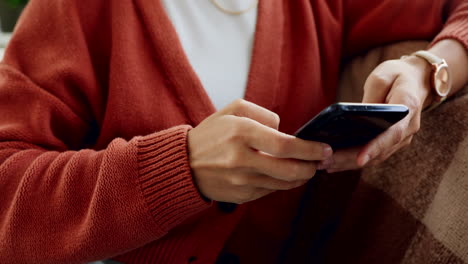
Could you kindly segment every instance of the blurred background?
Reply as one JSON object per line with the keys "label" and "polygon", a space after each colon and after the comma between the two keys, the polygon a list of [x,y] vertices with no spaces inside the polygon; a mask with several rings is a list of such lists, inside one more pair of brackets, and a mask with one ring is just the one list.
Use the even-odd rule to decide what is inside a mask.
{"label": "blurred background", "polygon": [[11,32],[13,31],[19,16],[24,8],[28,1],[29,0],[0,0],[0,60],[3,58],[4,50],[11,36]]}

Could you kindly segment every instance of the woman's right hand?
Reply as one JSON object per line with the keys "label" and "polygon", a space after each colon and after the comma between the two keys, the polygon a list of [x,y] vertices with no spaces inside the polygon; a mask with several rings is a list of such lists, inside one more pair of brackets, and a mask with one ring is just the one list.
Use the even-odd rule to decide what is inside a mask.
{"label": "woman's right hand", "polygon": [[264,108],[244,100],[237,100],[230,105],[210,116],[188,133],[188,143],[190,164],[196,185],[203,196],[212,200],[239,204],[258,199],[277,190],[287,190],[301,186],[314,176],[316,171],[317,161],[325,160],[332,155],[332,149],[327,145],[322,143],[302,140],[293,136],[278,131],[280,119],[278,115]]}

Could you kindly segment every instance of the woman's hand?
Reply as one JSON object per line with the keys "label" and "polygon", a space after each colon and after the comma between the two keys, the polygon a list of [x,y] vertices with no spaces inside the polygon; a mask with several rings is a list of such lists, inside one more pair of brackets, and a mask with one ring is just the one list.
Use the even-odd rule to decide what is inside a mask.
{"label": "woman's hand", "polygon": [[430,65],[424,60],[415,56],[411,56],[404,59],[387,61],[379,65],[370,75],[365,84],[363,102],[369,103],[403,104],[409,107],[409,115],[363,147],[341,150],[336,151],[332,157],[320,163],[319,168],[332,172],[357,169],[367,165],[375,165],[385,160],[398,150],[410,144],[414,134],[419,131],[421,114],[423,107],[427,104],[426,100],[430,94]]}
{"label": "woman's hand", "polygon": [[332,155],[332,150],[327,144],[302,140],[290,135],[277,131],[280,120],[277,114],[254,104],[243,100],[238,100],[209,117],[189,132],[188,139],[190,165],[192,169],[195,183],[202,195],[209,199],[224,202],[243,203],[257,199],[277,190],[287,190],[301,186],[314,176],[316,171],[317,161],[324,160]]}

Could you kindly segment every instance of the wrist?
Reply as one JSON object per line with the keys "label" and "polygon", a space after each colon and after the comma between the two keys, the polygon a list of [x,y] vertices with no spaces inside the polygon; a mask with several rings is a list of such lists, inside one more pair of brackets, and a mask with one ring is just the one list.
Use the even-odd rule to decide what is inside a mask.
{"label": "wrist", "polygon": [[408,55],[410,56],[405,56],[400,60],[402,60],[411,66],[417,76],[420,76],[420,82],[423,84],[419,87],[414,88],[420,88],[420,94],[422,101],[422,109],[424,109],[432,104],[433,100],[431,84],[430,85],[432,68],[430,64],[424,59],[414,55]]}
{"label": "wrist", "polygon": [[433,54],[445,60],[449,66],[450,73],[452,81],[452,88],[449,94],[449,96],[455,93],[463,87],[468,84],[468,75],[466,74],[468,71],[468,51],[465,45],[458,41],[454,39],[443,39],[432,46],[428,51]]}

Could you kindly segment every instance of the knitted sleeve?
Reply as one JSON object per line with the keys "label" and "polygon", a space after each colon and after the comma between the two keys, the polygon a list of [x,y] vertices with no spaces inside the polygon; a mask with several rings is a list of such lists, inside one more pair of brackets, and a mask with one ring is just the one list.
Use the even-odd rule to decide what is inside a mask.
{"label": "knitted sleeve", "polygon": [[82,263],[111,257],[142,246],[163,236],[171,229],[210,206],[200,195],[193,183],[187,155],[187,132],[191,127],[184,125],[127,140],[117,138],[99,150],[90,149],[89,138],[97,129],[92,115],[97,110],[89,104],[88,99],[99,100],[101,95],[94,88],[100,84],[95,75],[85,39],[75,6],[81,1],[50,1],[32,0],[25,11],[0,67],[0,263]]}
{"label": "knitted sleeve", "polygon": [[344,31],[344,43],[343,41],[345,55],[351,56],[364,51],[370,48],[390,43],[407,40],[426,40],[436,42],[440,40],[449,38],[459,40],[468,50],[468,1],[462,0],[407,1],[383,0],[345,0],[344,9],[344,19],[343,23]]}

